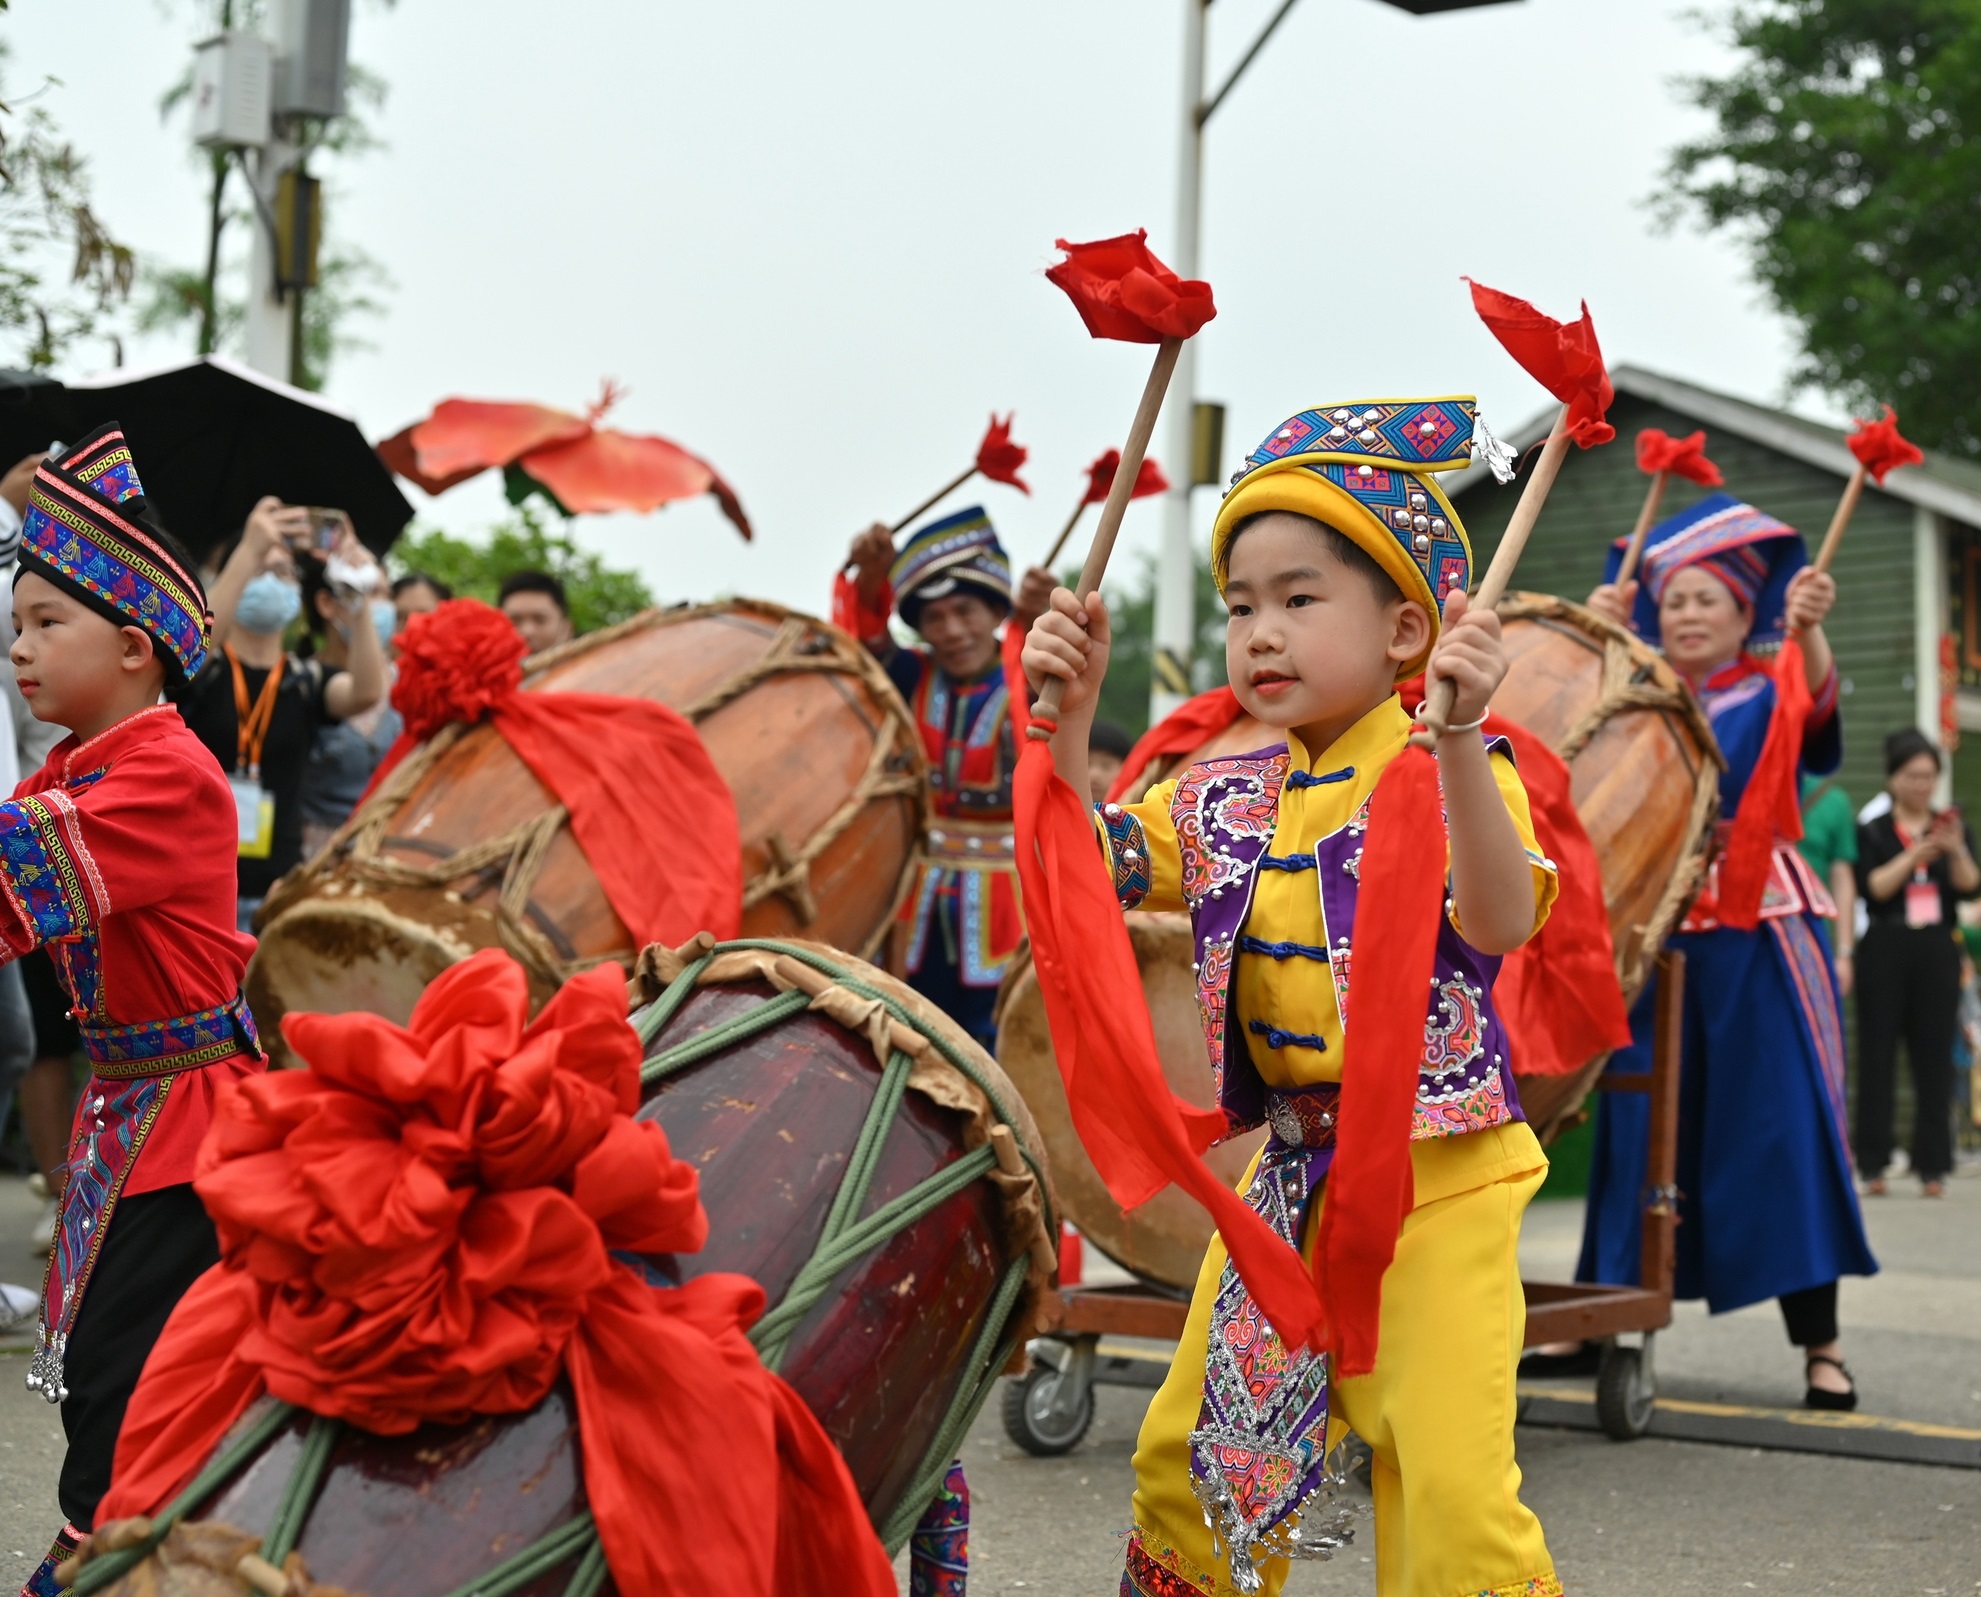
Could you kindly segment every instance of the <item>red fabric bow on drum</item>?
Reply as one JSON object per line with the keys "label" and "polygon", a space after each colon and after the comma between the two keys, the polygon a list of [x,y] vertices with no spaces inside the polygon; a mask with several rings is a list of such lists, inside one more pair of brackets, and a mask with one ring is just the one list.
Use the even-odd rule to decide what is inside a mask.
{"label": "red fabric bow on drum", "polygon": [[1565,324],[1543,313],[1528,302],[1467,279],[1477,313],[1508,353],[1542,386],[1569,409],[1567,432],[1580,447],[1587,448],[1607,443],[1616,435],[1605,417],[1614,396],[1586,302],[1578,321]]}
{"label": "red fabric bow on drum", "polygon": [[1724,480],[1721,470],[1705,454],[1706,432],[1698,429],[1681,439],[1656,428],[1645,428],[1638,433],[1635,446],[1638,469],[1647,474],[1665,472],[1682,477],[1702,487],[1720,486]]}
{"label": "red fabric bow on drum", "polygon": [[[651,942],[679,944],[704,929],[726,939],[740,930],[742,887],[740,833],[734,799],[692,725],[673,709],[654,700],[554,690],[523,692],[521,663],[527,647],[506,616],[476,599],[455,599],[409,621],[400,639],[401,655],[391,702],[405,719],[405,730],[381,762],[366,793],[377,788],[415,745],[451,723],[473,724],[486,719],[570,814],[570,825],[610,904],[639,947]],[[694,847],[673,847],[669,831],[654,820],[663,810],[693,827]]]}
{"label": "red fabric bow on drum", "polygon": [[674,1157],[659,1125],[636,1120],[641,1054],[618,971],[606,966],[569,981],[531,1022],[526,975],[507,953],[487,949],[436,977],[403,1028],[372,1015],[288,1015],[283,1035],[308,1068],[252,1077],[222,1091],[194,1183],[218,1230],[223,1260],[195,1283],[169,1320],[128,1407],[99,1521],[156,1511],[193,1473],[262,1393],[382,1434],[532,1408],[562,1373],[577,1397],[585,1488],[618,1590],[627,1593],[842,1591],[892,1597],[893,1576],[843,1461],[797,1393],[762,1365],[744,1333],[763,1308],[763,1291],[745,1276],[712,1274],[658,1290],[615,1250],[658,1255],[699,1251],[708,1232],[694,1168]]}

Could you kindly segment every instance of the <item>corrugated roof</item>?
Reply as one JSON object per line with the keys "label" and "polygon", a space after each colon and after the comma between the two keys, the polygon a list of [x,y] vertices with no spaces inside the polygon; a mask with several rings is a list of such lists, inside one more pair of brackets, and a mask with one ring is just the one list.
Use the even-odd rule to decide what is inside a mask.
{"label": "corrugated roof", "polygon": [[[1611,369],[1611,381],[1617,393],[1656,403],[1695,419],[1709,429],[1727,431],[1844,478],[1857,464],[1845,444],[1846,431],[1628,364]],[[1893,471],[1880,490],[1899,499],[1972,524],[1981,525],[1981,465],[1929,449],[1924,464]],[[1503,436],[1506,442],[1522,452],[1545,439],[1558,409],[1552,404]],[[1459,493],[1484,477],[1487,468],[1480,462],[1444,480],[1448,493]]]}

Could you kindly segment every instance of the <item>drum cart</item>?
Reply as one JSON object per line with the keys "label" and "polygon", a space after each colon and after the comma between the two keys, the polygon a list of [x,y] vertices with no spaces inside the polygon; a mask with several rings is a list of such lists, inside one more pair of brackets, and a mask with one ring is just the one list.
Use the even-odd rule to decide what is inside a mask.
{"label": "drum cart", "polygon": [[[1599,1076],[1597,1090],[1646,1092],[1650,1098],[1648,1178],[1642,1229],[1640,1286],[1525,1281],[1526,1347],[1578,1339],[1602,1344],[1596,1399],[1597,1418],[1605,1434],[1620,1442],[1646,1434],[1655,1406],[1654,1336],[1671,1322],[1677,1190],[1675,1184],[1679,1071],[1685,956],[1669,949],[1658,956],[1652,1069],[1647,1073]],[[1014,1442],[1037,1457],[1064,1454],[1079,1443],[1092,1422],[1096,1384],[1157,1387],[1167,1367],[1149,1358],[1101,1350],[1102,1336],[1179,1340],[1188,1314],[1188,1296],[1139,1280],[1127,1285],[1061,1288],[1048,1292],[1025,1373],[1006,1382],[1002,1403],[1004,1427]],[[1632,1333],[1642,1337],[1635,1347],[1616,1340]]]}

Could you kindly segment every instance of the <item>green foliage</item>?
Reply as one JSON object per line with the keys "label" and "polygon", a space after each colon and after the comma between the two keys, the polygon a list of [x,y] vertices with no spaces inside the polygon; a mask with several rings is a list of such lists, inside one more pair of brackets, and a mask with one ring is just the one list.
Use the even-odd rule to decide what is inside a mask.
{"label": "green foliage", "polygon": [[411,528],[392,548],[392,565],[395,575],[416,571],[446,582],[458,596],[477,597],[493,604],[503,579],[519,570],[543,570],[557,576],[565,585],[574,626],[581,633],[610,625],[652,606],[654,600],[637,573],[608,568],[599,556],[576,545],[569,522],[560,523],[536,503],[527,503],[490,529],[484,540],[470,541],[437,529]]}
{"label": "green foliage", "polygon": [[1716,119],[1716,132],[1673,152],[1662,199],[1668,219],[1689,213],[1746,237],[1757,275],[1777,306],[1800,326],[1802,349],[1796,384],[1831,391],[1862,411],[1882,400],[1899,406],[1908,436],[1940,449],[1981,456],[1981,0],[1756,0],[1733,7],[1727,28],[1744,58],[1726,77],[1688,80],[1686,96]]}
{"label": "green foliage", "polygon": [[[47,109],[0,102],[0,336],[14,341],[18,362],[36,370],[52,367],[78,342],[105,339],[114,358],[122,361],[116,322],[132,287],[137,264],[134,252],[113,237],[92,208],[89,164],[63,136]],[[0,40],[0,70],[10,53]]]}
{"label": "green foliage", "polygon": [[[1158,563],[1153,555],[1144,552],[1126,582],[1111,581],[1103,586],[1112,619],[1113,641],[1097,714],[1137,736],[1148,727],[1152,667],[1155,598]],[[1226,682],[1224,644],[1226,611],[1210,573],[1207,554],[1194,561],[1196,633],[1194,683],[1199,692]],[[1061,577],[1069,586],[1077,579],[1077,568],[1069,568]]]}

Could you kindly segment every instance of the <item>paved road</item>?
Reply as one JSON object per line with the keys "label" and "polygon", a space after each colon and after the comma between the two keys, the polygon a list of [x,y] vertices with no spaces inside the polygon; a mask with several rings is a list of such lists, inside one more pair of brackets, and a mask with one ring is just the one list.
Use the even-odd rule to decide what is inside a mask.
{"label": "paved road", "polygon": [[[1654,1440],[1618,1445],[1593,1434],[1525,1428],[1518,1438],[1528,1500],[1541,1516],[1569,1590],[1604,1597],[1734,1597],[1751,1590],[1803,1597],[1981,1593],[1981,1472],[1869,1462]],[[1969,1170],[1938,1205],[1902,1192],[1866,1206],[1883,1276],[1845,1286],[1846,1339],[1870,1406],[1882,1414],[1981,1428],[1981,1173]],[[1005,1439],[993,1403],[965,1443],[974,1500],[973,1591],[1111,1597],[1118,1580],[1131,1481],[1129,1461],[1146,1394],[1103,1388],[1090,1437],[1065,1459],[1033,1460]],[[1772,1306],[1714,1319],[1686,1308],[1658,1346],[1662,1388],[1669,1394],[1722,1401],[1789,1404],[1800,1396],[1799,1374]],[[0,1355],[0,1592],[19,1585],[56,1523],[53,1485],[62,1450],[59,1416],[20,1385],[24,1357]],[[1525,1239],[1529,1274],[1566,1275],[1580,1213],[1570,1204],[1537,1208]],[[1370,1597],[1374,1570],[1354,1548],[1333,1563],[1297,1570],[1289,1597]],[[23,1189],[0,1182],[0,1278],[29,1278],[25,1239],[35,1211]]]}

